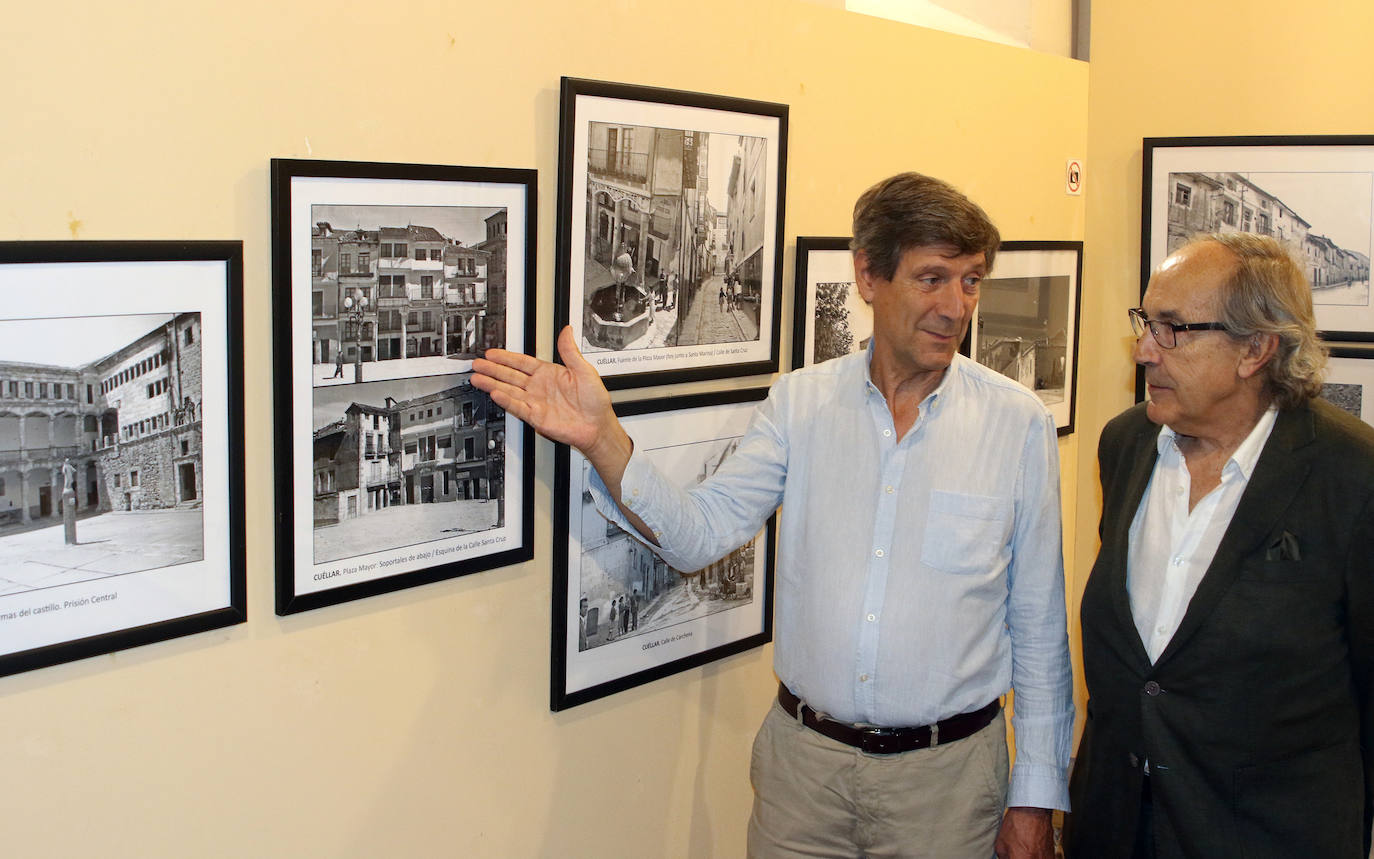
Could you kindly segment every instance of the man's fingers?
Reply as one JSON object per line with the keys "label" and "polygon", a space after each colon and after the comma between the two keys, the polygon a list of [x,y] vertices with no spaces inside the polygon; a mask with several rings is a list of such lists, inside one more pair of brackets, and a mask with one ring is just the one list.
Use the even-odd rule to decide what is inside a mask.
{"label": "man's fingers", "polygon": [[[494,365],[508,367],[528,375],[534,374],[544,362],[534,356],[496,348],[485,351],[484,359],[476,359]],[[478,368],[475,360],[474,369]]]}
{"label": "man's fingers", "polygon": [[595,371],[590,364],[582,355],[576,343],[576,338],[570,325],[565,325],[559,335],[557,343],[559,354],[563,361],[564,365],[571,369],[575,368],[580,372],[584,373],[588,370]]}
{"label": "man's fingers", "polygon": [[527,382],[529,374],[504,364],[497,363],[479,358],[473,361],[474,376],[472,378],[473,384],[484,390],[491,390],[481,385],[481,379],[490,379],[517,388],[523,388]]}

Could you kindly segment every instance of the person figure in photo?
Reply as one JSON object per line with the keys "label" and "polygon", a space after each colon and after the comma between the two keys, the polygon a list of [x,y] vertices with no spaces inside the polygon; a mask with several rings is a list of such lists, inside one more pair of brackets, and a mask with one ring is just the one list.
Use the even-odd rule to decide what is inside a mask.
{"label": "person figure in photo", "polygon": [[608,630],[607,635],[608,640],[614,639],[617,631],[617,613],[618,597],[612,597],[610,602]]}
{"label": "person figure in photo", "polygon": [[579,652],[587,650],[587,627],[588,599],[585,595],[581,595],[579,602]]}
{"label": "person figure in photo", "polygon": [[639,625],[639,602],[638,591],[636,590],[631,592],[630,597],[631,622],[630,627],[633,630],[637,630]]}
{"label": "person figure in photo", "polygon": [[[725,310],[726,292],[726,286],[724,283],[720,288],[718,297],[719,309],[722,314]],[[728,285],[728,276],[726,282]]]}
{"label": "person figure in photo", "polygon": [[[858,287],[874,310],[875,332],[870,350],[791,372],[776,381],[733,453],[710,478],[686,491],[665,478],[617,421],[604,385],[578,350],[571,329],[560,332],[561,366],[498,349],[474,363],[473,384],[546,437],[578,448],[596,470],[591,489],[599,511],[642,539],[674,569],[696,571],[749,541],[781,504],[773,665],[781,683],[755,740],[751,769],[754,800],[748,831],[749,857],[896,856],[941,859],[1051,859],[1053,852],[1051,809],[1067,809],[1067,769],[1073,722],[1061,545],[1055,421],[1033,392],[957,353],[1001,240],[983,209],[943,181],[908,172],[880,182],[861,195],[854,209],[852,250]],[[1005,723],[999,698],[1015,688],[1016,765],[1009,778]]]}
{"label": "person figure in photo", "polygon": [[342,377],[343,373],[344,355],[341,346],[336,352],[335,370],[331,378],[338,378]]}
{"label": "person figure in photo", "polygon": [[1073,812],[1066,821],[1065,846],[1069,859],[1208,857],[1362,859],[1369,855],[1374,786],[1374,430],[1319,398],[1326,353],[1316,334],[1309,282],[1282,244],[1272,238],[1239,232],[1195,238],[1156,268],[1140,307],[1129,311],[1149,399],[1108,422],[1098,446],[1103,501],[1100,550],[1080,604],[1088,713],[1071,783]]}

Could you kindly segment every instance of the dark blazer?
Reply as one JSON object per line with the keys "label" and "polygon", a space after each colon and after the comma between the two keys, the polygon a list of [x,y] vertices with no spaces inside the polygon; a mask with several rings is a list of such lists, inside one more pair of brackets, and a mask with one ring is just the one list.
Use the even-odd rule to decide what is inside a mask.
{"label": "dark blazer", "polygon": [[1366,859],[1374,806],[1374,430],[1321,400],[1281,413],[1230,524],[1174,636],[1152,666],[1133,622],[1126,585],[1129,528],[1155,464],[1158,427],[1147,420],[1143,403],[1121,414],[1105,427],[1098,447],[1102,490],[1101,549],[1085,588],[1081,608],[1084,671],[1089,695],[1084,732],[1071,779],[1072,812],[1066,824],[1065,847],[1070,859],[1130,857],[1138,814],[1145,759],[1149,761],[1157,857]]}

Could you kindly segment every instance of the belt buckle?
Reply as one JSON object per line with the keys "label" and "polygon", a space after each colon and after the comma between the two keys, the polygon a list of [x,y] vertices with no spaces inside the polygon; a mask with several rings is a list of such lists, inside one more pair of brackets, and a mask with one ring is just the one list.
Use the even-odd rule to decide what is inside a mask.
{"label": "belt buckle", "polygon": [[893,753],[888,747],[886,741],[888,737],[885,729],[878,726],[868,726],[861,729],[862,746],[861,750],[867,753],[884,755]]}

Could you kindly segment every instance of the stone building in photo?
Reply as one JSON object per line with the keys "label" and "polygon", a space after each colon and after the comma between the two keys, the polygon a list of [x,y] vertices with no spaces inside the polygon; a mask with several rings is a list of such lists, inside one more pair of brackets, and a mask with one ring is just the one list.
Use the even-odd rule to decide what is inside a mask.
{"label": "stone building in photo", "polygon": [[105,357],[78,367],[0,361],[0,527],[60,518],[63,462],[70,461],[76,473],[73,483],[78,511],[142,510],[200,505],[203,489],[201,442],[202,374],[199,313],[182,313]]}

